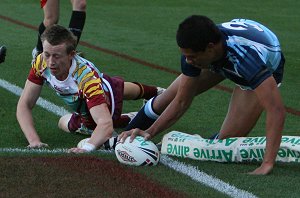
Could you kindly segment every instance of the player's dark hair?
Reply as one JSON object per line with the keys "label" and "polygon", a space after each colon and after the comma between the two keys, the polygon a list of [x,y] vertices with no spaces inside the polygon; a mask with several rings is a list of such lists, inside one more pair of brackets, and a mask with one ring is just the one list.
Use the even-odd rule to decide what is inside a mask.
{"label": "player's dark hair", "polygon": [[222,36],[220,31],[213,21],[207,17],[206,16],[196,15],[192,15],[187,18],[181,23],[180,23],[178,28],[176,37],[177,43],[180,48],[187,48],[191,49],[196,52],[200,51],[204,51],[209,43],[211,42],[213,43],[217,43],[221,40]]}
{"label": "player's dark hair", "polygon": [[66,49],[68,54],[74,50],[75,50],[77,43],[76,38],[71,31],[64,27],[56,24],[55,24],[46,28],[46,29],[42,35],[41,34],[41,39],[43,43],[46,39],[51,45],[59,45],[65,43],[66,43]]}

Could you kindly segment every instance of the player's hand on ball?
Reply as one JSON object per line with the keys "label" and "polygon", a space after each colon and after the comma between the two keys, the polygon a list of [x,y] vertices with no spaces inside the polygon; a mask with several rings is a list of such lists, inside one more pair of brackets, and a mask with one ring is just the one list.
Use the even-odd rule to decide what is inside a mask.
{"label": "player's hand on ball", "polygon": [[136,136],[140,136],[144,137],[145,140],[147,140],[151,139],[151,135],[145,131],[141,130],[137,128],[133,129],[129,131],[125,131],[123,132],[119,135],[119,138],[118,138],[121,143],[125,143],[123,142],[127,139],[126,138],[130,136],[130,141],[129,141],[130,143],[134,140]]}
{"label": "player's hand on ball", "polygon": [[27,147],[27,148],[32,149],[36,149],[45,148],[49,147],[48,144],[40,142],[33,142],[35,143],[30,143]]}

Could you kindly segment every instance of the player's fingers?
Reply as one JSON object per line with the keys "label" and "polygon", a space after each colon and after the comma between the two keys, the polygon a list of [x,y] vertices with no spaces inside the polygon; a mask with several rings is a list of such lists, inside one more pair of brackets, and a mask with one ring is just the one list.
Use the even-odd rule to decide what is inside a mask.
{"label": "player's fingers", "polygon": [[82,149],[74,148],[73,149],[69,149],[69,153],[80,153],[80,150]]}
{"label": "player's fingers", "polygon": [[130,131],[126,131],[122,132],[119,136],[119,141],[122,143],[124,143],[126,139],[129,135],[131,135],[132,132]]}
{"label": "player's fingers", "polygon": [[143,134],[145,141],[146,141],[151,139],[151,135],[149,133],[145,132],[144,131],[144,136]]}
{"label": "player's fingers", "polygon": [[69,148],[68,153],[81,153],[81,150],[84,150],[76,147],[75,147],[70,149]]}
{"label": "player's fingers", "polygon": [[79,149],[74,152],[76,153],[84,153],[89,152],[87,150],[78,148]]}
{"label": "player's fingers", "polygon": [[48,144],[44,143],[40,143],[38,146],[38,148],[42,148],[49,147]]}
{"label": "player's fingers", "polygon": [[30,143],[27,147],[27,148],[32,149],[36,149],[49,147],[48,144],[43,143],[39,143],[37,144],[33,144],[32,146]]}
{"label": "player's fingers", "polygon": [[134,129],[133,129],[130,137],[130,141],[129,141],[131,144],[137,135],[142,135],[139,133],[141,133],[140,129],[136,128]]}
{"label": "player's fingers", "polygon": [[73,152],[75,148],[70,148],[72,149],[68,149],[68,153],[72,153]]}
{"label": "player's fingers", "polygon": [[123,137],[125,132],[122,132],[122,133],[118,135],[118,139],[116,139],[120,142]]}

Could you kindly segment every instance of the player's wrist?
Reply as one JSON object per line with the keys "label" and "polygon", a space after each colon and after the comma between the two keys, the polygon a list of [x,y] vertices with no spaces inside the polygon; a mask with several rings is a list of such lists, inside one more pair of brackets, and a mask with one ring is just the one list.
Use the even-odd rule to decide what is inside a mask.
{"label": "player's wrist", "polygon": [[152,132],[150,131],[146,131],[148,130],[144,131],[148,136],[148,139],[150,139],[154,136]]}
{"label": "player's wrist", "polygon": [[90,143],[86,142],[85,142],[82,147],[82,149],[83,149],[89,152],[96,150],[96,146]]}
{"label": "player's wrist", "polygon": [[33,146],[41,144],[41,141],[38,139],[31,139],[33,140],[28,140],[29,145]]}

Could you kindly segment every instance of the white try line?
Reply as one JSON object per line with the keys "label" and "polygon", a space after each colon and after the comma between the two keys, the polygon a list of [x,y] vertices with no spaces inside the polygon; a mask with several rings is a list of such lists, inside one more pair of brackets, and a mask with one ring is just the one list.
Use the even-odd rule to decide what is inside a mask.
{"label": "white try line", "polygon": [[[18,153],[35,154],[66,154],[68,153],[68,149],[66,148],[59,148],[51,149],[43,148],[39,149],[15,148],[0,148],[0,153]],[[110,150],[98,150],[94,152],[99,152],[104,153],[111,154],[114,152]]]}
{"label": "white try line", "polygon": [[[188,176],[195,181],[212,188],[231,197],[255,198],[257,197],[253,194],[243,190],[241,190],[229,184],[224,182],[219,179],[209,175],[197,169],[196,167],[182,163],[172,159],[165,155],[161,155],[160,163],[161,163],[170,168],[176,171]],[[13,153],[65,153],[68,151],[65,149],[41,149],[35,150],[15,148],[0,148],[0,153],[6,153],[4,152]],[[58,116],[62,116],[69,113],[67,110],[52,103],[42,98],[38,98],[37,105]],[[20,96],[23,89],[4,80],[0,79],[0,87],[1,87],[18,96]]]}

